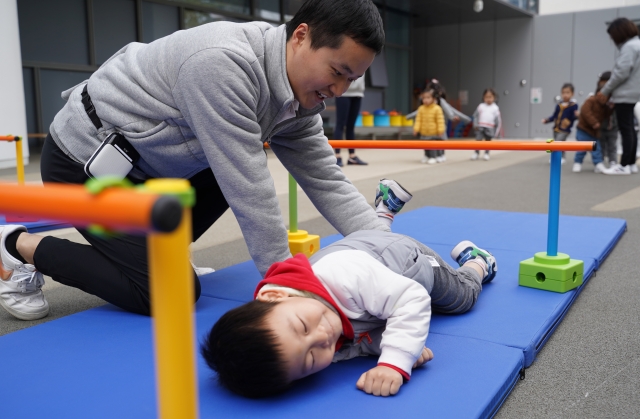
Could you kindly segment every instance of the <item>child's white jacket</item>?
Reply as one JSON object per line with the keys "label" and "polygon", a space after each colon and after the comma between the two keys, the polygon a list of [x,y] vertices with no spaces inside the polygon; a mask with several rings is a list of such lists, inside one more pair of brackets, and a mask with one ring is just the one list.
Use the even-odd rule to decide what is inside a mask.
{"label": "child's white jacket", "polygon": [[334,357],[334,362],[363,355],[380,355],[378,363],[392,365],[400,369],[410,376],[413,365],[419,357],[425,344],[429,329],[431,314],[431,299],[426,289],[415,281],[392,271],[366,252],[359,250],[342,250],[324,256],[312,265],[313,271],[339,307],[350,320],[354,329],[355,339],[351,342],[345,342]]}

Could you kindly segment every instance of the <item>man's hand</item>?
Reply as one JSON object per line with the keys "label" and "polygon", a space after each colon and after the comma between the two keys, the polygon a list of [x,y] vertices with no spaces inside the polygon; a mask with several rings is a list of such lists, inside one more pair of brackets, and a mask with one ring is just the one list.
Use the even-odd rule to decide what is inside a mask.
{"label": "man's hand", "polygon": [[413,368],[416,368],[432,360],[434,356],[432,352],[429,348],[424,347],[420,356],[416,362],[413,366]]}
{"label": "man's hand", "polygon": [[403,383],[403,375],[391,368],[384,366],[376,366],[376,367],[362,374],[356,384],[358,389],[375,396],[387,396],[396,394]]}

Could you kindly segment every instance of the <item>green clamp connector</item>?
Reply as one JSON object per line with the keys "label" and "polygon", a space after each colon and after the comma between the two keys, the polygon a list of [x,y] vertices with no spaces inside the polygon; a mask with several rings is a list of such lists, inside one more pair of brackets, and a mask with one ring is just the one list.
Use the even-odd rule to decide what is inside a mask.
{"label": "green clamp connector", "polygon": [[88,192],[93,195],[96,195],[104,191],[105,189],[113,187],[127,188],[131,188],[134,186],[132,182],[127,179],[126,178],[122,179],[118,177],[110,176],[104,176],[106,177],[94,178],[90,179],[84,184]]}
{"label": "green clamp connector", "polygon": [[[122,179],[118,177],[109,176],[99,177],[101,178],[90,179],[85,183],[85,187],[91,195],[97,195],[104,191],[105,189],[114,187],[125,188],[133,188],[133,183],[127,179]],[[102,239],[107,239],[119,237],[123,235],[123,233],[109,229],[97,224],[92,224],[87,227],[87,231],[91,234]]]}
{"label": "green clamp connector", "polygon": [[[546,143],[550,143],[554,142],[554,139],[548,139],[547,138]],[[550,150],[546,150],[547,153],[551,153],[552,151]]]}
{"label": "green clamp connector", "polygon": [[123,236],[123,233],[114,230],[108,229],[100,225],[96,224],[88,225],[86,229],[91,235],[104,239],[108,239],[115,238]]}

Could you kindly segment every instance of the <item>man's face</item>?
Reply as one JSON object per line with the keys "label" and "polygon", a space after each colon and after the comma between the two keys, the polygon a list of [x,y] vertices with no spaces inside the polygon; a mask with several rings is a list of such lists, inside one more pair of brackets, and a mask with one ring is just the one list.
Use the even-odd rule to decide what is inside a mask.
{"label": "man's face", "polygon": [[310,28],[305,24],[301,24],[294,32],[287,44],[287,75],[295,97],[304,109],[311,109],[323,102],[325,98],[339,97],[346,91],[351,82],[362,76],[375,58],[375,52],[367,47],[358,44],[349,37],[344,36],[341,46],[337,49],[323,47],[316,50],[311,49]]}
{"label": "man's face", "polygon": [[564,102],[569,102],[569,101],[573,95],[573,91],[569,88],[563,88],[561,91],[561,95],[563,103]]}
{"label": "man's face", "polygon": [[341,321],[338,315],[320,302],[311,298],[297,297],[286,297],[281,299],[266,319],[266,326],[275,333],[288,371],[288,378],[292,381],[302,378],[317,372],[327,367],[331,364],[335,351],[336,344],[343,331]]}

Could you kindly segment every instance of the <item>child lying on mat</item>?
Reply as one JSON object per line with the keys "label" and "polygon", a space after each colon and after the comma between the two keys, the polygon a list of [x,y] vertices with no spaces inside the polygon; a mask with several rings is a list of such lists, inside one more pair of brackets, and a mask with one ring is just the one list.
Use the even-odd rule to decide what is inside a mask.
{"label": "child lying on mat", "polygon": [[[388,232],[367,230],[353,233],[316,253],[308,261],[304,254],[273,264],[257,287],[254,301],[227,312],[213,327],[202,346],[201,351],[209,366],[217,372],[219,382],[234,392],[250,397],[263,397],[283,391],[294,381],[322,370],[334,362],[365,355],[379,355],[377,366],[363,374],[356,383],[358,389],[377,396],[389,396],[397,393],[404,381],[410,379],[412,370],[432,359],[434,354],[425,346],[432,309],[445,313],[461,313],[473,308],[483,284],[492,280],[498,270],[495,258],[469,241],[463,241],[453,248],[450,255],[460,267],[454,270],[432,250],[410,237]],[[412,196],[394,180],[381,179],[376,195],[376,212],[391,224],[394,216]]]}

